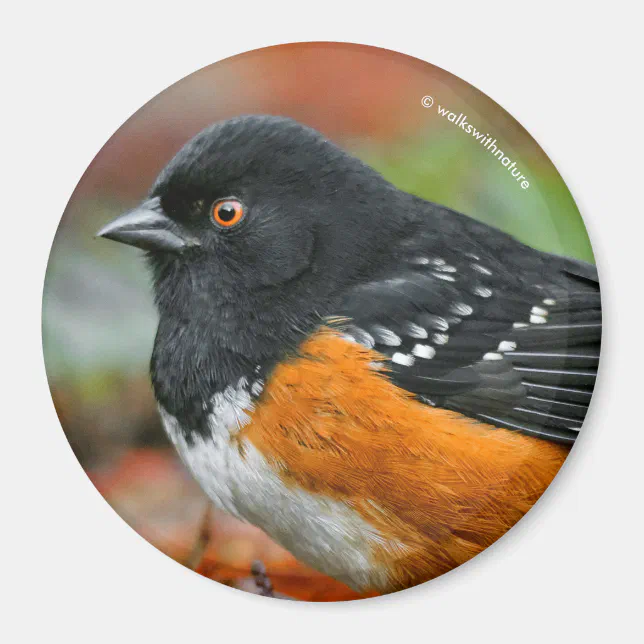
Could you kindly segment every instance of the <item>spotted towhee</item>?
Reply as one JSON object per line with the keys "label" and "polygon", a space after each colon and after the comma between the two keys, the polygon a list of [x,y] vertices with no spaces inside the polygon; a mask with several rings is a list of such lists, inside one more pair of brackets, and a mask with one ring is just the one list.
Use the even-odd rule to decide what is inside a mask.
{"label": "spotted towhee", "polygon": [[594,384],[599,357],[601,310],[597,273],[592,265],[534,250],[496,229],[397,189],[364,163],[342,151],[317,132],[284,117],[246,116],[214,124],[193,138],[163,170],[143,204],[104,227],[98,235],[146,249],[153,276],[159,323],[151,361],[152,382],[165,428],[187,466],[217,507],[256,525],[306,563],[361,591],[388,592],[426,581],[466,561],[504,534],[536,501],[558,471],[584,420]]}

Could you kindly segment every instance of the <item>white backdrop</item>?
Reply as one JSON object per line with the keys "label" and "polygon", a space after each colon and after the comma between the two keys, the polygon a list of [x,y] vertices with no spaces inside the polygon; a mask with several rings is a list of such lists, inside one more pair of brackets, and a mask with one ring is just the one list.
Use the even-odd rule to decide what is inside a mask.
{"label": "white backdrop", "polygon": [[[614,1],[597,10],[574,3],[440,3],[399,2],[379,9],[374,3],[264,3],[261,9],[246,3],[73,2],[4,8],[2,176],[3,410],[1,464],[2,515],[0,582],[4,596],[0,628],[4,641],[127,642],[327,642],[331,641],[398,642],[410,639],[432,642],[561,642],[574,637],[633,641],[642,595],[641,467],[644,427],[641,403],[644,335],[642,287],[641,112],[636,90],[641,81],[642,50],[629,3]],[[221,586],[196,575],[162,555],[120,520],[95,490],[76,461],[58,423],[48,391],[40,347],[40,299],[48,252],[61,214],[84,169],[107,139],[133,112],[165,87],[200,67],[236,53],[266,45],[305,40],[336,40],[383,46],[425,59],[465,79],[500,103],[535,137],[568,183],[589,228],[602,280],[606,325],[600,379],[586,427],[568,463],[536,507],[505,538],[471,562],[433,582],[386,598],[343,604],[314,605],[266,600]]]}

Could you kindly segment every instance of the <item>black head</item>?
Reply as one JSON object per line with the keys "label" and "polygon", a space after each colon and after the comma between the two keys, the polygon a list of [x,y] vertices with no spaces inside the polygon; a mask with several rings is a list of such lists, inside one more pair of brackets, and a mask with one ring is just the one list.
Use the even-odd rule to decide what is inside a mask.
{"label": "black head", "polygon": [[392,238],[403,232],[408,210],[406,197],[369,167],[332,144],[319,133],[290,119],[266,116],[245,116],[214,124],[189,141],[159,176],[142,206],[107,225],[98,235],[146,249],[154,275],[155,294],[160,314],[158,341],[172,347],[190,345],[191,359],[217,348],[255,362],[276,355],[279,351],[293,349],[332,308],[333,301],[347,287],[376,268]]}
{"label": "black head", "polygon": [[[104,227],[98,235],[146,249],[153,269],[157,302],[162,314],[168,310],[190,317],[203,308],[214,314],[210,329],[228,346],[243,353],[247,345],[258,348],[246,331],[275,339],[280,327],[324,312],[328,298],[357,277],[372,262],[379,262],[378,252],[404,222],[404,212],[393,213],[401,194],[370,168],[332,144],[319,133],[292,120],[267,116],[245,116],[214,124],[201,132],[183,147],[155,181],[148,198],[139,207]],[[272,319],[278,327],[256,329],[253,324],[254,318]]]}

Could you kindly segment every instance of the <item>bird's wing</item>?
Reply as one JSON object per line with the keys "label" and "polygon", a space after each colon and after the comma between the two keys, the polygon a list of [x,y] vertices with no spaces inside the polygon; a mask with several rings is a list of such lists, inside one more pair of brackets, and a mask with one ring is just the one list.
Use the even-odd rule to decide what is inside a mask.
{"label": "bird's wing", "polygon": [[582,262],[537,252],[514,241],[512,261],[477,248],[476,252],[432,254],[414,246],[405,251],[397,268],[378,279],[352,288],[342,297],[337,313],[346,338],[374,349],[390,359],[386,365],[392,380],[427,404],[454,410],[489,424],[564,443],[573,443],[584,420],[595,382],[599,358],[601,330],[601,304],[596,268]]}

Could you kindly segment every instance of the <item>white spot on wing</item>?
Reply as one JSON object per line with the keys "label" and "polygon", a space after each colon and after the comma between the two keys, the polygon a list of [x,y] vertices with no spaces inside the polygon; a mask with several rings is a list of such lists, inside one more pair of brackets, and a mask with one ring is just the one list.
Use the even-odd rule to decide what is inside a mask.
{"label": "white spot on wing", "polygon": [[411,366],[415,363],[414,357],[408,354],[404,354],[400,352],[397,352],[392,355],[391,361],[404,366]]}
{"label": "white spot on wing", "polygon": [[429,359],[433,358],[436,354],[436,350],[432,347],[428,345],[417,344],[412,348],[412,353],[416,356],[420,358]]}
{"label": "white spot on wing", "polygon": [[470,316],[473,312],[473,308],[465,303],[456,303],[451,306],[450,309],[451,312],[462,316]]}
{"label": "white spot on wing", "polygon": [[543,300],[543,304],[547,305],[548,306],[553,306],[556,304],[556,300],[555,300],[551,298],[547,298]]}
{"label": "white spot on wing", "polygon": [[436,277],[437,278],[447,281],[453,282],[456,280],[453,276],[438,272],[432,272],[432,275]]}
{"label": "white spot on wing", "polygon": [[530,323],[535,324],[543,324],[547,322],[546,318],[539,315],[531,315],[530,318]]}
{"label": "white spot on wing", "polygon": [[517,346],[516,342],[510,341],[501,341],[498,346],[497,351],[502,352],[514,351],[515,350]]}
{"label": "white spot on wing", "polygon": [[540,307],[535,306],[531,308],[531,313],[535,315],[542,316],[546,316],[549,312],[545,309]]}
{"label": "white spot on wing", "polygon": [[410,322],[406,326],[407,333],[410,337],[420,339],[427,339],[428,335],[427,331],[422,327],[414,323]]}
{"label": "white spot on wing", "polygon": [[447,343],[450,337],[446,334],[441,334],[437,333],[432,336],[432,339],[434,343],[441,345],[443,345]]}
{"label": "white spot on wing", "polygon": [[423,324],[439,331],[447,331],[449,328],[449,323],[446,319],[442,317],[429,314],[425,314],[419,317],[419,319]]}
{"label": "white spot on wing", "polygon": [[478,286],[474,290],[474,294],[481,297],[486,298],[490,297],[492,295],[492,291],[490,288]]}
{"label": "white spot on wing", "polygon": [[490,270],[479,264],[474,263],[473,265],[472,263],[472,268],[478,272],[489,276],[493,274]]}
{"label": "white spot on wing", "polygon": [[488,352],[483,356],[483,360],[489,361],[496,360],[502,360],[503,356],[499,353],[495,352]]}
{"label": "white spot on wing", "polygon": [[375,337],[383,344],[390,346],[399,346],[402,342],[400,337],[392,331],[380,325],[376,325],[371,329]]}
{"label": "white spot on wing", "polygon": [[373,336],[366,331],[356,326],[352,326],[347,329],[347,333],[343,337],[348,340],[357,343],[366,347],[370,349],[374,347],[375,343]]}

